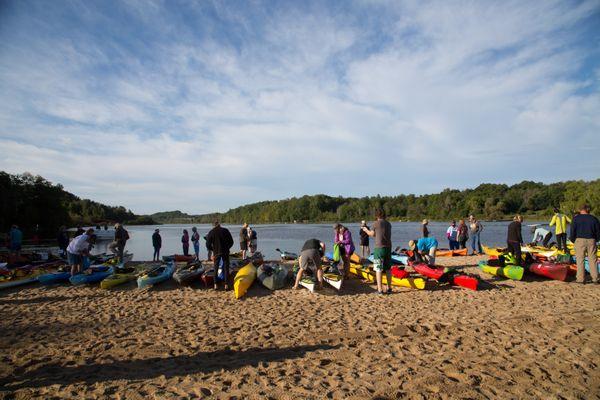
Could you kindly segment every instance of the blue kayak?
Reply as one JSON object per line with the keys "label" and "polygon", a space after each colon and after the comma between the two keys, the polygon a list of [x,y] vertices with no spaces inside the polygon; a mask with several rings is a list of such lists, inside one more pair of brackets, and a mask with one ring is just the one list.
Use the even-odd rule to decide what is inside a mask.
{"label": "blue kayak", "polygon": [[39,282],[44,285],[49,285],[56,284],[69,281],[71,274],[69,271],[58,271],[39,276],[38,279]]}
{"label": "blue kayak", "polygon": [[175,264],[172,260],[165,265],[159,267],[148,271],[142,276],[138,277],[137,282],[138,288],[146,288],[163,282],[171,279],[175,269]]}
{"label": "blue kayak", "polygon": [[[397,264],[408,265],[408,258],[410,258],[406,255],[392,254],[391,256],[392,264]],[[374,262],[374,257],[372,253],[368,258],[369,261]]]}
{"label": "blue kayak", "polygon": [[74,285],[88,284],[93,283],[97,283],[103,280],[114,273],[114,268],[111,266],[100,265],[91,267],[84,273],[78,274],[73,276],[68,279]]}

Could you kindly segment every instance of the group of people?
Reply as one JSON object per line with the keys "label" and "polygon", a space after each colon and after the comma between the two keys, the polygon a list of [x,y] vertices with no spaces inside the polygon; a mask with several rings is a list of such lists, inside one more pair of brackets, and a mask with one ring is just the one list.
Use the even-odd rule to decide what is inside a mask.
{"label": "group of people", "polygon": [[[481,243],[481,233],[483,230],[483,224],[472,215],[470,215],[468,219],[468,225],[463,218],[459,220],[458,225],[455,220],[452,221],[446,232],[446,236],[448,240],[450,250],[467,249],[467,242],[471,237],[471,242],[472,254],[477,255],[483,253]],[[427,237],[428,229],[427,231],[428,220],[423,220],[423,237]]]}
{"label": "group of people", "polygon": [[246,257],[249,250],[250,255],[256,253],[258,244],[257,239],[257,232],[253,229],[246,223],[244,223],[241,228],[239,234],[239,241],[242,260]]}
{"label": "group of people", "polygon": [[[370,229],[362,220],[360,231],[361,243],[361,252],[363,256],[370,254],[369,238],[374,238],[373,261],[373,266],[376,276],[377,289],[379,294],[387,294],[392,292],[391,283],[391,269],[392,243],[391,239],[392,231],[391,223],[386,220],[385,210],[379,209],[376,213],[376,220]],[[306,240],[301,250],[299,268],[295,280],[293,288],[297,290],[304,274],[310,269],[317,278],[318,286],[323,287],[322,259],[326,250],[325,244],[317,238]],[[338,252],[340,260],[338,268],[341,275],[346,277],[350,264],[350,258],[355,249],[351,233],[343,224],[335,224],[334,229],[334,251]],[[382,280],[384,272],[387,278],[387,288],[384,292]]]}
{"label": "group of people", "polygon": [[[568,253],[567,240],[568,225],[570,224],[569,240],[573,243],[577,267],[576,282],[581,284],[585,283],[585,260],[587,256],[592,282],[599,283],[597,252],[597,244],[600,240],[600,222],[595,216],[591,215],[591,207],[587,204],[583,204],[578,212],[572,219],[555,208],[554,213],[549,225],[555,227],[557,249]],[[517,260],[522,266],[524,262],[521,249],[523,243],[522,228],[523,217],[517,214],[508,226],[507,239],[507,249]],[[534,230],[533,242],[542,242],[546,247],[553,233],[539,227]]]}

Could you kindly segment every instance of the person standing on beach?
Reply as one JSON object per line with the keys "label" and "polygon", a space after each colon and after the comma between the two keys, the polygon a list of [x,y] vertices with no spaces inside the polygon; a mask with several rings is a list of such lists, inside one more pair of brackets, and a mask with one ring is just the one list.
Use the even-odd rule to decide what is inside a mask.
{"label": "person standing on beach", "polygon": [[483,230],[483,226],[480,221],[479,221],[472,215],[469,216],[470,229],[471,243],[473,255],[478,255],[483,253],[480,239],[480,235]]}
{"label": "person standing on beach", "polygon": [[368,258],[370,254],[370,238],[369,236],[362,228],[366,227],[367,230],[371,229],[367,226],[366,221],[363,220],[361,223],[360,236],[361,258],[364,259]]}
{"label": "person standing on beach", "polygon": [[456,222],[457,221],[453,220],[447,230],[446,235],[448,239],[449,243],[449,249],[452,250],[458,250],[459,248],[458,233],[458,229],[456,226]]}
{"label": "person standing on beach", "polygon": [[153,257],[153,261],[159,261],[160,257],[160,250],[162,246],[162,238],[159,232],[159,231],[158,227],[153,234],[152,237],[152,242],[154,250]]}
{"label": "person standing on beach", "polygon": [[21,252],[23,235],[22,232],[16,224],[14,226],[13,224],[9,233],[10,247],[10,252],[14,254],[18,261]]}
{"label": "person standing on beach", "polygon": [[68,246],[69,242],[69,239],[67,231],[65,226],[64,225],[59,228],[59,231],[57,235],[57,240],[58,246],[60,250],[61,257],[66,258],[67,256],[66,250]]}
{"label": "person standing on beach", "polygon": [[378,291],[378,294],[384,294],[382,282],[382,273],[386,273],[388,289],[386,293],[392,293],[391,280],[391,249],[392,245],[391,240],[391,225],[386,219],[385,211],[382,208],[376,211],[376,221],[374,222],[372,231],[363,226],[362,230],[370,236],[375,238],[374,259],[374,269],[376,273],[376,279]]}
{"label": "person standing on beach", "polygon": [[248,229],[248,245],[251,255],[253,255],[257,250],[257,232],[250,227]]}
{"label": "person standing on beach", "polygon": [[184,228],[183,233],[181,239],[183,254],[184,256],[188,256],[189,254],[189,235],[187,230],[185,229]]}
{"label": "person standing on beach", "polygon": [[340,250],[340,255],[343,266],[343,271],[340,271],[344,277],[347,277],[348,272],[350,265],[350,256],[355,252],[355,247],[352,238],[351,232],[344,226],[338,223],[334,228],[334,243],[338,245]]}
{"label": "person standing on beach", "polygon": [[570,239],[574,244],[576,258],[577,268],[576,282],[581,284],[585,283],[585,267],[584,263],[586,254],[588,259],[590,274],[594,283],[599,283],[599,276],[597,260],[597,242],[600,241],[600,222],[596,217],[590,214],[592,208],[587,204],[583,204],[580,208],[580,213],[573,218],[570,230]]}
{"label": "person standing on beach", "polygon": [[299,269],[297,273],[293,289],[297,289],[304,273],[306,271],[312,266],[314,275],[316,275],[319,289],[323,288],[323,281],[322,258],[325,252],[325,244],[317,239],[309,239],[304,244],[301,250],[299,259],[300,261]]}
{"label": "person standing on beach", "polygon": [[118,262],[123,262],[123,255],[127,240],[129,240],[129,236],[128,232],[124,229],[120,223],[116,223],[114,227],[115,227],[115,232],[114,241],[108,246],[109,250],[117,255]]}
{"label": "person standing on beach", "polygon": [[212,246],[207,240],[207,235],[206,235],[203,237],[205,241],[205,245],[207,252],[207,260],[212,260],[213,255]]}
{"label": "person standing on beach", "polygon": [[517,261],[519,265],[522,265],[521,248],[521,244],[523,243],[522,232],[522,223],[523,219],[521,215],[516,215],[513,220],[508,226],[507,233],[507,243],[508,251],[514,256]]}
{"label": "person standing on beach", "polygon": [[196,227],[192,227],[192,234],[191,239],[194,250],[195,258],[198,262],[199,258],[199,241],[200,237]]}
{"label": "person standing on beach", "polygon": [[241,258],[244,259],[246,258],[246,254],[248,247],[248,224],[244,223],[241,228],[239,234],[239,241],[241,254]]}
{"label": "person standing on beach", "polygon": [[210,247],[214,253],[212,257],[215,269],[215,274],[214,289],[218,290],[218,285],[216,277],[217,272],[217,268],[221,263],[222,265],[224,276],[224,286],[225,290],[229,290],[229,272],[230,262],[229,258],[230,250],[234,243],[232,236],[229,230],[220,225],[219,221],[215,221],[213,224],[213,229],[206,235],[207,247]]}
{"label": "person standing on beach", "polygon": [[465,249],[467,247],[466,244],[469,237],[468,235],[468,231],[469,231],[467,226],[465,223],[464,219],[460,219],[459,221],[458,230],[458,236],[457,236],[460,250],[461,249]]}
{"label": "person standing on beach", "polygon": [[429,222],[428,219],[424,219],[422,222],[421,237],[423,237],[425,238],[429,236],[428,223]]}
{"label": "person standing on beach", "polygon": [[71,267],[71,276],[81,273],[83,269],[84,257],[88,256],[93,241],[91,236],[94,234],[94,230],[90,228],[83,234],[75,237],[69,244],[67,248],[67,254],[68,262]]}
{"label": "person standing on beach", "polygon": [[555,233],[557,245],[559,251],[567,252],[567,225],[571,223],[571,219],[567,215],[560,213],[559,209],[555,207],[554,210],[554,214],[549,224],[551,226],[555,226]]}

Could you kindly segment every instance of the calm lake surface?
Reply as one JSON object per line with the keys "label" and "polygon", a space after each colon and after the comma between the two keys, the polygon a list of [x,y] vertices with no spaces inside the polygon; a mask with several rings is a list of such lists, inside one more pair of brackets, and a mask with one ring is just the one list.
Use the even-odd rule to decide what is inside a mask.
{"label": "calm lake surface", "polygon": [[[276,248],[298,253],[306,239],[315,238],[322,240],[330,250],[333,243],[333,224],[271,224],[267,225],[252,225],[258,235],[258,249],[269,259],[279,259]],[[127,243],[126,250],[134,254],[133,261],[144,261],[151,260],[153,252],[151,237],[155,228],[159,227],[163,245],[161,251],[161,255],[182,254],[181,238],[183,229],[188,229],[191,235],[191,225],[170,224],[157,226],[126,226],[131,238]],[[392,222],[392,230],[393,248],[400,246],[405,249],[409,240],[420,237],[421,224],[417,222]],[[505,246],[508,222],[482,222],[484,226],[481,238],[483,244],[494,246]],[[440,248],[447,248],[448,244],[445,233],[449,223],[429,222],[430,233],[440,241]],[[231,231],[235,243],[232,251],[239,251],[239,235],[240,225],[223,225]],[[351,232],[356,246],[359,242],[359,223],[345,224]],[[107,251],[108,241],[99,241],[93,251],[95,254]],[[205,224],[196,225],[202,238],[212,226]],[[200,253],[202,259],[206,258],[207,254],[203,239],[201,239]],[[523,235],[526,242],[530,237],[529,228],[523,226]],[[191,244],[189,252],[194,252]],[[372,222],[367,223],[371,226]]]}

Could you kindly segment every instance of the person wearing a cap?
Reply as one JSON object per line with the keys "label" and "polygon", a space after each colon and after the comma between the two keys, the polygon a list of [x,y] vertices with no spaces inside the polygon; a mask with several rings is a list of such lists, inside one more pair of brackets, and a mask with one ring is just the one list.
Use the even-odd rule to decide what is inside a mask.
{"label": "person wearing a cap", "polygon": [[361,223],[360,236],[361,258],[365,259],[369,257],[370,253],[370,240],[369,235],[361,228],[367,228],[365,229],[370,230],[369,226],[365,223],[367,222],[363,220]]}
{"label": "person wearing a cap", "polygon": [[126,244],[126,242],[129,238],[128,232],[124,229],[120,223],[116,223],[114,227],[115,227],[115,232],[114,241],[108,246],[109,250],[117,255],[118,262],[122,262],[123,258],[124,249]]}
{"label": "person wearing a cap", "polygon": [[[375,238],[375,246],[373,254],[374,259],[373,268],[376,273],[376,281],[378,290],[378,294],[387,294],[392,293],[391,280],[391,249],[392,245],[391,240],[391,224],[385,219],[386,215],[384,209],[379,209],[376,213],[377,220],[375,222],[372,229],[362,228],[362,230],[370,236]],[[385,292],[383,291],[382,276],[384,272],[386,273],[388,290]]]}
{"label": "person wearing a cap", "polygon": [[409,243],[409,249],[419,253],[426,263],[430,265],[435,265],[435,255],[438,245],[438,240],[434,237],[422,237],[416,241],[412,239]]}
{"label": "person wearing a cap", "polygon": [[154,232],[152,236],[152,244],[154,249],[153,260],[154,261],[159,261],[160,255],[160,250],[162,246],[162,240],[158,227]]}
{"label": "person wearing a cap", "polygon": [[421,236],[425,238],[429,236],[428,223],[429,222],[428,219],[424,219],[422,222],[422,232]]}

